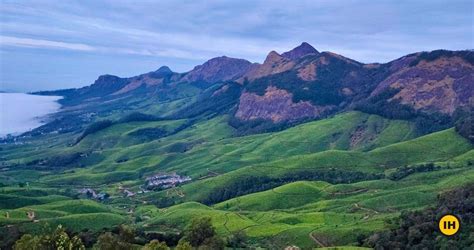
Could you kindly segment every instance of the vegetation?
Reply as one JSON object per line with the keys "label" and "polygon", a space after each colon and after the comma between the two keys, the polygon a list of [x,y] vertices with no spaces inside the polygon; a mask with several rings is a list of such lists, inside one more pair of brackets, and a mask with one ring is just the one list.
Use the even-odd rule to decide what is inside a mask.
{"label": "vegetation", "polygon": [[320,180],[335,184],[342,183],[349,183],[367,180],[383,178],[381,174],[369,174],[361,172],[349,171],[344,171],[333,169],[328,170],[304,171],[291,172],[279,178],[271,178],[263,176],[250,176],[238,179],[229,183],[222,189],[216,189],[212,191],[202,203],[207,204],[213,204],[246,194],[267,190],[284,184],[302,180]]}
{"label": "vegetation", "polygon": [[[438,204],[434,207],[419,211],[409,212],[402,213],[399,219],[393,221],[395,228],[389,231],[380,232],[371,236],[366,240],[366,244],[377,249],[409,248],[414,249],[432,248],[443,249],[453,248],[454,249],[469,249],[474,243],[474,238],[472,238],[472,233],[474,229],[474,185],[470,185],[445,193],[439,197]],[[461,226],[458,233],[451,237],[440,237],[437,222],[443,216],[447,214],[454,214],[460,218],[461,222]]]}
{"label": "vegetation", "polygon": [[110,120],[101,120],[103,121],[98,121],[94,123],[93,123],[85,129],[83,133],[76,139],[76,144],[80,142],[83,138],[89,135],[97,132],[104,129],[109,127],[113,125],[114,123]]}
{"label": "vegetation", "polygon": [[454,125],[457,132],[464,137],[469,140],[474,144],[474,114],[473,107],[467,107],[463,108],[458,108],[455,112],[453,116],[455,121]]}
{"label": "vegetation", "polygon": [[143,248],[143,250],[169,250],[170,248],[164,242],[160,242],[157,240],[153,240],[149,242],[151,243],[146,244]]}
{"label": "vegetation", "polygon": [[399,92],[399,90],[391,88],[361,102],[359,102],[355,109],[366,113],[379,115],[391,119],[409,120],[414,122],[418,132],[421,135],[430,133],[448,128],[452,126],[452,120],[450,116],[439,113],[432,113],[428,114],[421,111],[418,111],[408,105],[402,104],[397,100],[390,100],[393,96]]}
{"label": "vegetation", "polygon": [[474,56],[473,52],[469,50],[461,51],[436,50],[429,52],[423,52],[419,55],[410,64],[411,67],[418,65],[418,63],[424,60],[430,62],[428,61],[433,61],[439,58],[444,57],[449,57],[458,56],[462,58],[468,62],[472,64],[474,64]]}
{"label": "vegetation", "polygon": [[[196,218],[192,220],[192,221],[185,231],[183,241],[188,242],[194,247],[204,246],[210,249],[224,249],[225,244],[223,240],[216,235],[215,229],[212,224],[210,217],[202,217],[200,218]],[[183,246],[186,243],[182,243]]]}
{"label": "vegetation", "polygon": [[[41,237],[45,227],[65,226],[70,239],[78,236],[86,248],[98,247],[119,249],[143,247],[189,249],[201,243],[201,248],[242,247],[283,248],[291,244],[308,249],[317,246],[310,234],[326,246],[363,244],[368,236],[395,226],[388,223],[405,211],[421,210],[433,204],[439,192],[474,182],[472,145],[453,128],[417,137],[415,120],[395,120],[360,112],[347,112],[322,120],[309,122],[272,132],[235,137],[236,130],[228,125],[229,115],[199,115],[191,119],[117,122],[85,137],[77,144],[69,147],[71,134],[56,134],[30,138],[22,145],[2,145],[2,173],[0,177],[0,221],[2,249],[13,244],[25,234]],[[160,172],[191,176],[192,182],[151,192],[144,187],[147,177]],[[79,193],[84,188],[107,194],[108,198],[103,200]],[[204,232],[211,232],[209,238],[194,240],[191,228]],[[123,223],[134,229],[131,234],[120,227]],[[34,223],[26,214],[35,211]],[[121,116],[110,116],[110,121],[119,121]],[[129,197],[124,189],[134,193]]]}
{"label": "vegetation", "polygon": [[396,168],[393,172],[389,174],[388,178],[392,180],[399,180],[404,178],[414,173],[427,172],[438,170],[442,169],[441,168],[440,166],[436,166],[432,163],[427,163],[429,164],[424,164],[413,166],[407,166]]}
{"label": "vegetation", "polygon": [[[13,244],[13,249],[60,249],[83,250],[91,246],[95,249],[112,250],[131,249],[154,250],[168,250],[170,249],[166,243],[155,238],[150,240],[146,244],[147,238],[142,232],[139,232],[134,228],[124,225],[110,231],[106,231],[102,233],[97,237],[86,231],[72,236],[67,232],[65,228],[60,225],[52,233],[36,235],[25,234]],[[224,249],[225,245],[225,241],[217,235],[211,221],[211,217],[204,217],[200,218],[195,218],[188,226],[184,232],[184,236],[178,242],[176,249],[188,250],[197,247],[207,249]],[[234,246],[236,244],[240,245],[244,243],[242,236],[235,236],[233,242]],[[82,244],[84,239],[87,245]],[[3,247],[9,247],[9,245],[3,245]]]}
{"label": "vegetation", "polygon": [[[295,71],[289,71],[260,78],[245,86],[248,91],[263,95],[270,82],[271,84],[277,88],[287,90],[293,94],[293,102],[306,101],[310,101],[316,105],[329,105],[331,104],[336,105],[343,101],[343,97],[339,94],[337,89],[334,85],[333,76],[338,74],[323,74],[318,80],[310,82],[306,82],[300,79]],[[301,84],[306,87],[301,88]]]}
{"label": "vegetation", "polygon": [[161,128],[146,128],[142,129],[139,129],[127,134],[134,137],[137,137],[145,141],[149,141],[158,139],[164,137],[168,134],[168,131],[165,130]]}
{"label": "vegetation", "polygon": [[[243,83],[197,81],[192,83],[177,81],[182,75],[165,68],[132,78],[102,76],[92,86],[76,89],[40,92],[40,94],[66,96],[60,102],[67,107],[55,114],[50,122],[30,132],[0,140],[0,249],[221,249],[225,248],[280,249],[295,245],[302,249],[346,247],[350,249],[433,248],[460,248],[472,245],[472,188],[474,181],[474,156],[472,107],[459,107],[452,116],[417,110],[392,98],[400,91],[391,88],[375,96],[370,95],[377,85],[393,73],[393,63],[365,65],[332,53],[324,52],[299,58],[295,64],[307,66],[312,62],[317,67],[285,71]],[[303,101],[329,109],[316,120],[305,119],[276,123],[266,120],[243,121],[235,118],[241,93],[248,92],[263,96],[270,85],[288,91],[295,103]],[[459,215],[465,226],[458,236],[446,238],[436,231],[435,224],[440,215],[449,212]],[[472,51],[435,51],[407,56],[413,67],[420,62],[458,56],[473,64]]]}
{"label": "vegetation", "polygon": [[85,250],[85,247],[82,242],[80,238],[76,236],[70,237],[62,226],[58,226],[56,230],[50,234],[46,234],[37,236],[33,236],[29,234],[23,235],[19,240],[15,242],[14,249],[17,250],[42,249],[64,249],[81,250]]}
{"label": "vegetation", "polygon": [[163,120],[163,118],[159,118],[149,114],[145,114],[140,112],[134,112],[125,116],[119,120],[119,123],[137,122],[146,121],[154,121]]}
{"label": "vegetation", "polygon": [[237,102],[242,90],[242,88],[240,84],[233,82],[229,82],[224,85],[218,84],[214,86],[209,87],[197,101],[181,109],[176,112],[170,117],[179,118],[191,118],[199,116],[199,115],[212,116],[219,114],[222,114],[231,109]]}

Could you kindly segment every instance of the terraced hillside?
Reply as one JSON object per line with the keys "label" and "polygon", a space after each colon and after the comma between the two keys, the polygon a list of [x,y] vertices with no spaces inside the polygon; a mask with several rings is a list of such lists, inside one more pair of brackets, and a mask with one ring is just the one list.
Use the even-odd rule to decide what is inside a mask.
{"label": "terraced hillside", "polygon": [[[290,244],[306,247],[357,244],[358,239],[385,228],[385,221],[399,216],[402,211],[422,208],[432,205],[439,193],[474,182],[474,171],[472,167],[472,145],[452,129],[442,131],[416,138],[413,124],[407,121],[391,120],[358,112],[348,112],[323,120],[306,123],[281,131],[241,137],[232,137],[233,129],[226,124],[226,115],[200,121],[174,134],[151,140],[137,137],[137,131],[149,129],[172,131],[183,124],[185,120],[119,123],[86,137],[78,144],[71,145],[72,134],[49,136],[26,141],[21,145],[2,145],[2,151],[7,167],[2,169],[1,212],[10,216],[0,220],[1,225],[16,225],[25,232],[38,230],[46,224],[52,225],[61,224],[75,230],[98,230],[124,223],[132,223],[148,231],[174,231],[183,227],[195,216],[211,216],[219,234],[228,235],[242,231],[248,236],[251,244],[279,247]],[[159,172],[173,172],[193,178],[191,182],[170,189],[141,192],[146,185],[146,177]],[[78,193],[86,187],[111,196],[103,202]],[[68,155],[70,159],[65,166],[50,165],[52,160]],[[435,168],[416,172],[417,166],[433,163]],[[38,222],[34,223],[24,214],[34,210]],[[404,176],[404,167],[416,169]],[[135,193],[128,198],[124,189]],[[393,177],[402,172],[401,178]]]}

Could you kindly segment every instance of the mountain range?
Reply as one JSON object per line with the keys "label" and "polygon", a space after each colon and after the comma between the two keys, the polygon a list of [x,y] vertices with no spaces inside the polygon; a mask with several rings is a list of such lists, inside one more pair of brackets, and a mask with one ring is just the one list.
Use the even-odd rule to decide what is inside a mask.
{"label": "mountain range", "polygon": [[[413,114],[433,114],[449,120],[457,110],[467,107],[474,93],[474,52],[469,50],[463,51],[453,51],[439,50],[428,52],[413,53],[383,64],[377,63],[365,64],[331,52],[320,52],[304,41],[297,47],[281,54],[271,50],[262,64],[224,56],[213,58],[185,73],[174,72],[166,66],[161,66],[158,70],[129,78],[123,78],[111,75],[102,75],[92,85],[77,89],[39,92],[39,94],[64,95],[65,111],[73,110],[75,114],[93,111],[99,113],[111,109],[102,106],[117,106],[124,112],[141,109],[151,104],[150,100],[163,101],[174,101],[189,98],[171,115],[178,116],[193,115],[203,111],[211,103],[221,103],[220,112],[231,113],[236,123],[249,122],[260,124],[261,129],[271,129],[274,124],[293,123],[326,117],[341,111],[355,109],[377,114],[391,118],[404,118],[418,116]],[[126,105],[130,99],[142,99],[140,104]],[[447,126],[448,122],[439,121],[440,126]]]}

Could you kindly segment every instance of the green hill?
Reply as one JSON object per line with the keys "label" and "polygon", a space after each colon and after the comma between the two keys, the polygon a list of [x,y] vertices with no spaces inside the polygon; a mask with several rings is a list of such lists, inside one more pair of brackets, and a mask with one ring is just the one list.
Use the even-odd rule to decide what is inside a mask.
{"label": "green hill", "polygon": [[[148,232],[180,232],[195,217],[210,216],[219,235],[225,237],[243,231],[252,244],[279,248],[291,244],[307,248],[318,246],[314,238],[328,245],[356,245],[359,239],[386,227],[386,221],[396,218],[404,211],[423,209],[433,203],[440,192],[474,183],[473,146],[451,128],[417,138],[413,122],[386,119],[379,116],[352,111],[322,120],[304,123],[281,131],[243,136],[237,136],[226,115],[205,118],[115,123],[111,126],[85,137],[78,144],[72,144],[79,134],[70,133],[33,138],[27,144],[2,146],[3,164],[7,168],[0,173],[0,180],[4,185],[0,189],[0,226],[17,225],[22,232],[36,232],[46,225],[62,224],[75,231],[86,229],[97,231],[124,223],[131,224]],[[167,190],[142,190],[145,186],[145,178],[151,174],[172,172],[191,177],[192,181]],[[109,194],[107,201],[88,199],[77,192],[84,187]],[[27,211],[34,211],[39,222],[33,223],[26,216]],[[123,189],[131,190],[135,195],[127,197]]]}

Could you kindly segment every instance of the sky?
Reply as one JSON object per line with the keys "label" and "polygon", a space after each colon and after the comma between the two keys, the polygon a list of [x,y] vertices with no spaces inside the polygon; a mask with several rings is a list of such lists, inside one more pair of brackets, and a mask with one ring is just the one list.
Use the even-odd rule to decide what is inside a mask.
{"label": "sky", "polygon": [[455,0],[406,0],[381,1],[363,0],[325,0],[299,1],[268,0],[210,1],[191,0],[171,1],[166,0],[154,1],[86,0],[82,1],[16,0],[1,0],[0,5],[0,90],[21,92],[78,87],[92,84],[99,75],[110,74],[127,77],[155,70],[164,64],[177,72],[185,72],[213,57],[224,55],[246,59],[252,62],[262,62],[269,51],[284,52],[306,41],[320,51],[331,51],[365,63],[378,62],[387,62],[413,52],[446,49],[454,50],[473,49],[474,40],[473,35],[474,13],[473,1]]}

